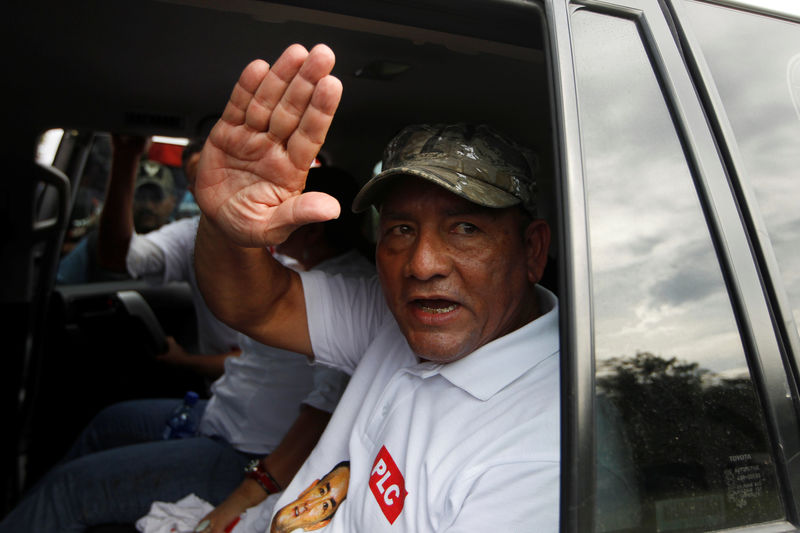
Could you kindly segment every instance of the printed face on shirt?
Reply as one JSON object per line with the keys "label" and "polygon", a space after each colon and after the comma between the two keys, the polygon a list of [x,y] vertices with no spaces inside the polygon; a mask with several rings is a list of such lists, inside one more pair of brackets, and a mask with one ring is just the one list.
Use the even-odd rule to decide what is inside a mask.
{"label": "printed face on shirt", "polygon": [[444,363],[460,359],[483,345],[524,325],[539,316],[533,286],[541,278],[546,260],[549,241],[549,228],[543,220],[528,222],[519,208],[492,209],[477,205],[425,180],[409,177],[401,180],[389,191],[382,205],[376,260],[379,274],[388,305],[413,351],[424,359]]}
{"label": "printed face on shirt", "polygon": [[282,508],[274,517],[270,529],[270,533],[286,533],[299,529],[306,531],[316,530],[328,524],[331,518],[346,497],[348,488],[350,471],[348,463],[342,463],[321,479],[316,481],[293,502]]}

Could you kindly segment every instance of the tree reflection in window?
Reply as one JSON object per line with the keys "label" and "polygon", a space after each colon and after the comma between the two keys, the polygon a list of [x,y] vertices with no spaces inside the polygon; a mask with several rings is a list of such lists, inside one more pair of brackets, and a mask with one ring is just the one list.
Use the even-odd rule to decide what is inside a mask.
{"label": "tree reflection in window", "polygon": [[661,502],[674,498],[677,506],[685,505],[692,499],[708,495],[712,497],[699,500],[712,507],[712,511],[695,517],[693,525],[699,529],[724,527],[728,524],[744,524],[763,521],[761,517],[780,516],[782,511],[775,495],[777,488],[772,461],[766,452],[769,448],[756,398],[749,377],[723,377],[695,363],[661,357],[645,351],[632,356],[607,359],[597,364],[597,392],[611,405],[624,427],[633,430],[626,433],[627,452],[634,465],[635,481],[643,498],[643,509],[649,509],[650,519],[662,524],[671,520],[655,515],[669,512]]}

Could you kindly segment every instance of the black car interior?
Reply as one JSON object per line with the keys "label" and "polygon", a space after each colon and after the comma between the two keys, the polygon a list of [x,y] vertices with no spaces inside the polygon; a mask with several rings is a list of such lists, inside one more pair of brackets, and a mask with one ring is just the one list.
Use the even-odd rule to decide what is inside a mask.
{"label": "black car interior", "polygon": [[[538,149],[543,176],[553,175],[551,100],[540,6],[522,2],[435,1],[423,2],[362,1],[333,3],[318,0],[213,2],[203,0],[87,1],[76,4],[47,0],[33,3],[13,2],[6,19],[12,22],[8,110],[11,138],[4,145],[5,176],[0,182],[0,207],[6,230],[0,244],[1,263],[0,318],[6,330],[0,408],[11,438],[3,439],[0,474],[3,480],[0,516],[13,506],[24,490],[56,462],[97,409],[122,398],[173,395],[208,385],[195,379],[166,373],[152,358],[167,334],[190,346],[196,333],[188,286],[179,284],[156,288],[135,280],[73,286],[55,285],[55,273],[69,218],[96,131],[196,138],[207,133],[220,113],[242,68],[255,57],[273,61],[286,46],[297,41],[309,48],[322,41],[338,54],[334,74],[344,82],[344,97],[319,158],[368,180],[386,141],[405,125],[417,122],[486,122]],[[52,167],[33,163],[40,134],[54,127],[66,131]],[[554,196],[552,181],[542,180],[539,186],[548,199]],[[553,202],[542,202],[546,217]]]}

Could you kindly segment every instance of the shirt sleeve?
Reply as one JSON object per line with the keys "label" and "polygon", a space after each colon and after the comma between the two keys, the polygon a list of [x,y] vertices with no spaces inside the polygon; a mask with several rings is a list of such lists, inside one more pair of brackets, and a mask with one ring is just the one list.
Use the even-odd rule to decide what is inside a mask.
{"label": "shirt sleeve", "polygon": [[349,380],[349,376],[342,372],[323,365],[315,365],[313,371],[314,388],[305,399],[302,403],[326,412],[332,413],[336,407],[346,387]]}
{"label": "shirt sleeve", "polygon": [[152,281],[163,281],[163,275],[165,268],[165,257],[162,249],[160,248],[149,239],[134,233],[131,238],[126,259],[126,267],[130,275],[135,278],[143,278]]}
{"label": "shirt sleeve", "polygon": [[131,276],[157,282],[166,283],[172,281],[189,281],[195,239],[199,218],[195,217],[190,219],[183,219],[167,224],[156,230],[143,235],[133,234],[126,258],[126,265]]}
{"label": "shirt sleeve", "polygon": [[340,369],[348,374],[352,373],[384,320],[390,313],[386,305],[377,276],[367,277],[352,277],[341,275],[332,276],[320,271],[299,272],[303,285],[310,338],[315,361]]}

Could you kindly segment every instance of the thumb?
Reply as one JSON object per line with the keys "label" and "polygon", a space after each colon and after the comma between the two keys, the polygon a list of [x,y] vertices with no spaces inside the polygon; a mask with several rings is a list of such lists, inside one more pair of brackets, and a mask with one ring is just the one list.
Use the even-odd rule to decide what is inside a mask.
{"label": "thumb", "polygon": [[337,200],[328,194],[314,191],[302,194],[288,199],[277,207],[270,221],[270,241],[277,242],[283,242],[294,230],[303,225],[328,221],[339,217],[341,208]]}
{"label": "thumb", "polygon": [[341,207],[335,198],[327,194],[320,192],[313,191],[305,193],[293,198],[291,208],[293,212],[293,216],[297,222],[296,226],[319,222],[323,222],[337,218],[341,211]]}

